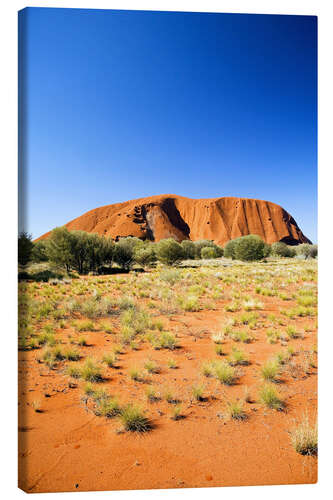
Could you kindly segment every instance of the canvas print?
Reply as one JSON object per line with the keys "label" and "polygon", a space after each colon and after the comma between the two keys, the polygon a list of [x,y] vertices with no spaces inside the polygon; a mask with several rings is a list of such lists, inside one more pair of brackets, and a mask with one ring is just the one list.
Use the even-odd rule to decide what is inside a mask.
{"label": "canvas print", "polygon": [[18,330],[18,444],[19,487],[28,493],[208,487],[315,483],[317,478],[317,17],[307,16],[39,8],[25,8],[18,13],[19,57],[19,218],[18,239],[19,317]]}

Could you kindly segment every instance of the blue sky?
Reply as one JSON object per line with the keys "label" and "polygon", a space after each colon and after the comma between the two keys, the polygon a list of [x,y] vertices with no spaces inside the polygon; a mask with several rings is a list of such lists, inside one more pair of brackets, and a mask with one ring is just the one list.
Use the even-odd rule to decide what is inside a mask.
{"label": "blue sky", "polygon": [[155,194],[172,193],[194,198],[228,196],[237,196],[264,199],[280,204],[293,215],[305,234],[314,242],[317,238],[317,19],[311,16],[250,15],[35,8],[28,8],[19,13],[19,31],[22,49],[19,60],[22,78],[20,90],[23,101],[21,120],[23,132],[20,146],[26,172],[26,229],[36,237],[96,207]]}

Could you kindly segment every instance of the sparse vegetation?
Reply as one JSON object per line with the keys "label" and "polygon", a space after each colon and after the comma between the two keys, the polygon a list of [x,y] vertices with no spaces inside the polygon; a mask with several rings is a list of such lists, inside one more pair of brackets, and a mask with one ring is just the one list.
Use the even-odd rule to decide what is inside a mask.
{"label": "sparse vegetation", "polygon": [[246,414],[244,410],[244,405],[242,401],[240,400],[235,400],[231,401],[227,401],[226,408],[227,406],[227,414],[230,419],[238,420],[242,420],[246,419]]}
{"label": "sparse vegetation", "polygon": [[[145,260],[145,255],[154,251],[155,243],[133,240],[123,243],[132,259],[124,261],[112,259],[99,276],[97,263],[89,276],[81,277],[75,271],[77,264],[69,263],[69,275],[64,264],[61,268],[62,277],[50,277],[48,281],[20,281],[19,347],[22,373],[33,367],[38,382],[30,398],[42,398],[43,416],[33,416],[33,407],[29,401],[31,417],[47,421],[53,402],[68,401],[68,412],[89,412],[92,426],[98,421],[99,430],[119,434],[115,439],[122,445],[128,438],[120,435],[125,431],[144,432],[164,425],[174,440],[173,432],[190,432],[197,426],[213,426],[220,426],[213,432],[238,432],[246,444],[246,432],[259,431],[268,422],[273,433],[277,424],[289,427],[287,415],[268,410],[284,411],[290,398],[297,394],[297,404],[290,399],[290,409],[295,413],[310,401],[311,412],[315,396],[309,392],[316,382],[318,360],[316,343],[317,309],[316,261],[311,258],[267,256],[263,262],[220,257],[209,258],[217,250],[206,242],[182,242],[181,247],[189,262],[174,261],[171,267],[157,258]],[[290,430],[292,445],[298,453],[315,455],[316,451],[309,428]],[[38,262],[38,269],[49,269],[49,260]],[[28,264],[26,270],[35,275],[37,263]],[[84,264],[84,272],[88,271],[90,264]],[[249,424],[237,423],[249,418]],[[119,242],[113,242],[114,253]],[[118,418],[124,427],[117,426]]]}
{"label": "sparse vegetation", "polygon": [[203,385],[194,385],[192,388],[192,394],[195,400],[196,399],[197,401],[201,401],[203,400],[203,396],[204,392],[205,389]]}
{"label": "sparse vegetation", "polygon": [[261,370],[261,375],[263,379],[267,381],[274,382],[277,380],[276,378],[280,371],[280,364],[275,360],[270,360],[268,361],[262,365]]}
{"label": "sparse vegetation", "polygon": [[234,368],[227,363],[222,361],[220,362],[216,362],[214,366],[214,374],[217,379],[223,384],[228,385],[232,385],[234,382],[236,377],[236,373]]}
{"label": "sparse vegetation", "polygon": [[297,453],[304,455],[317,455],[318,447],[318,432],[316,424],[311,427],[307,414],[303,419],[301,423],[291,431],[291,437],[292,445]]}
{"label": "sparse vegetation", "polygon": [[123,409],[120,416],[121,421],[126,431],[137,432],[142,433],[140,432],[145,432],[149,431],[152,427],[151,423],[147,417],[144,414],[140,408],[134,405],[129,405]]}
{"label": "sparse vegetation", "polygon": [[280,395],[275,387],[271,384],[266,384],[260,388],[259,393],[260,402],[267,407],[271,409],[278,410],[283,410],[285,405]]}

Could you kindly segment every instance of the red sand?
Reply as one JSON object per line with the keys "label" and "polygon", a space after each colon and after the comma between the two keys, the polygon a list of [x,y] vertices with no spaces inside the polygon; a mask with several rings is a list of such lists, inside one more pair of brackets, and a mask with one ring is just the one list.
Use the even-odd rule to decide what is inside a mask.
{"label": "red sand", "polygon": [[[291,445],[289,432],[302,418],[306,410],[312,423],[316,416],[317,377],[315,367],[309,374],[295,378],[286,373],[278,387],[287,402],[287,412],[279,412],[265,409],[258,403],[257,390],[260,385],[259,365],[280,350],[282,346],[267,344],[265,330],[255,330],[256,343],[239,345],[250,357],[251,365],[244,367],[238,384],[228,387],[201,375],[200,368],[203,360],[216,358],[210,336],[225,319],[224,301],[217,301],[217,310],[186,313],[169,317],[167,321],[169,331],[178,330],[180,349],[175,351],[152,351],[146,343],[137,351],[128,350],[119,357],[120,369],[105,368],[106,381],[103,385],[112,394],[119,395],[121,402],[135,401],[147,409],[156,427],[148,434],[117,433],[122,424],[116,419],[107,420],[88,411],[81,401],[83,384],[79,381],[76,388],[68,388],[68,379],[61,370],[51,371],[35,360],[39,351],[19,352],[20,403],[19,452],[20,487],[29,492],[136,489],[302,483],[316,483],[317,471],[317,458],[298,455]],[[155,388],[171,388],[183,402],[183,411],[186,418],[176,422],[170,419],[171,406],[164,401],[148,404],[145,398],[146,384],[129,380],[128,367],[137,366],[141,368],[144,360],[151,356],[162,367],[161,373],[149,376]],[[254,402],[245,406],[249,419],[241,423],[217,416],[225,411],[225,398],[243,397],[244,386],[248,386]],[[111,349],[115,336],[92,331],[88,336],[91,347],[81,347],[82,354],[100,359],[105,351]],[[208,400],[203,402],[190,401],[191,386],[204,379]],[[301,339],[290,341],[297,351],[310,349],[317,340],[314,330]],[[278,313],[286,304],[278,298],[260,297],[265,306],[265,313]],[[43,413],[35,413],[30,403],[36,399],[41,401]],[[177,360],[179,368],[175,370],[168,369],[167,360],[171,357]],[[309,318],[297,318],[297,325],[302,330],[309,322]],[[223,347],[226,353],[230,353],[233,342],[227,340]],[[65,340],[69,330],[58,330],[57,336]],[[294,362],[301,362],[298,354]]]}

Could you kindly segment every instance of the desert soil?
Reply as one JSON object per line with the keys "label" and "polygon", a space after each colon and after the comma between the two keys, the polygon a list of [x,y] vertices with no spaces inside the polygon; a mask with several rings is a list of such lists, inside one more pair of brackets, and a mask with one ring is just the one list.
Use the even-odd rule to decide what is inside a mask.
{"label": "desert soil", "polygon": [[[134,273],[101,277],[87,276],[65,282],[20,284],[20,294],[29,323],[25,328],[24,346],[19,351],[19,486],[27,492],[46,492],[252,485],[315,483],[317,478],[317,457],[298,454],[291,444],[291,432],[306,416],[313,425],[317,411],[316,301],[316,262],[283,259],[273,262],[246,265],[237,263],[230,267],[173,270],[159,269],[140,274]],[[96,415],[96,403],[84,393],[85,381],[66,375],[67,360],[59,360],[50,368],[43,359],[44,352],[55,347],[37,344],[43,332],[51,330],[60,348],[74,347],[82,357],[74,363],[79,366],[91,357],[102,366],[103,380],[96,384],[118,398],[121,406],[131,403],[141,406],[153,428],[146,433],[126,432],[119,417],[109,418]],[[149,314],[152,324],[135,337],[135,345],[124,343],[117,357],[116,368],[110,368],[102,362],[103,355],[122,343],[121,331],[122,311],[121,301],[124,297]],[[294,351],[280,368],[279,376],[274,384],[285,404],[283,411],[266,408],[260,401],[259,391],[263,384],[261,366],[278,353],[286,352],[291,345]],[[201,368],[205,361],[228,361],[233,346],[247,353],[250,364],[235,368],[237,377],[232,385],[221,384],[215,377],[205,377]],[[114,310],[106,316],[91,319],[93,326],[90,331],[78,332],[78,325],[89,318],[80,311],[63,306],[74,300],[83,304],[87,299],[99,301],[106,297],[114,300]],[[154,349],[147,334],[159,336],[159,329],[175,334],[177,342],[176,349]],[[246,387],[250,402],[244,401],[245,420],[234,420],[227,414],[228,402],[244,399]],[[175,404],[166,402],[164,395],[170,390],[179,403],[181,418],[172,420]],[[224,356],[216,355],[212,334],[225,333],[221,346]],[[233,331],[246,331],[253,339],[248,343],[234,341]],[[159,368],[159,373],[148,373],[143,366],[147,360],[154,360]],[[203,386],[203,398],[199,402],[194,398],[192,388],[199,384]],[[132,380],[128,372],[136,366],[142,374],[142,380]],[[153,387],[160,399],[148,402],[146,390]],[[241,324],[241,316],[254,313],[253,324]],[[286,333],[288,326],[295,326],[295,338],[290,338]],[[87,346],[77,345],[82,334],[87,339]],[[50,310],[40,314],[40,307],[51,303]],[[111,334],[102,329],[106,320],[111,326]],[[271,344],[266,332],[272,330],[276,333]],[[167,366],[171,357],[176,362],[177,368]],[[303,299],[310,296],[313,300],[303,305]]]}

